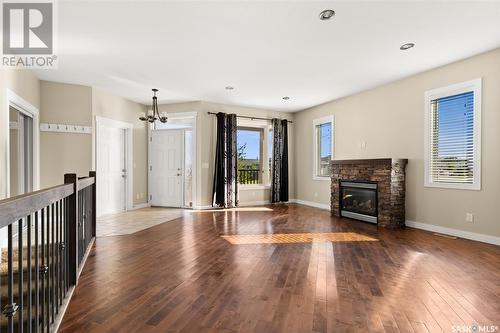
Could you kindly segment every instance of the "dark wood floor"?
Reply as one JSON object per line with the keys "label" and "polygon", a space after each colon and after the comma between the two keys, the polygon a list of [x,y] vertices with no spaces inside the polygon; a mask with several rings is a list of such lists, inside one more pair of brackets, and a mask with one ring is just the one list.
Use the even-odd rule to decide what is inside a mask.
{"label": "dark wood floor", "polygon": [[[398,230],[382,230],[373,225],[346,219],[331,218],[328,211],[296,205],[279,205],[260,211],[186,213],[184,217],[129,235],[96,239],[96,244],[89,257],[60,329],[61,332],[349,332],[452,332],[453,326],[500,325],[500,247],[464,240],[452,240],[414,229]],[[285,242],[276,243],[260,236],[253,237],[253,244],[234,245],[222,235],[245,235],[350,232],[349,237],[334,237],[332,242],[320,238],[313,242],[307,240],[307,235]]]}

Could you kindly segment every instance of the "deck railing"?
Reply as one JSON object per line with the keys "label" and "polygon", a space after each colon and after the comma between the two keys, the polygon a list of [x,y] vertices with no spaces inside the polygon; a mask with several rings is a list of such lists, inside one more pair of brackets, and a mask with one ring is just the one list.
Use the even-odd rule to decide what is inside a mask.
{"label": "deck railing", "polygon": [[0,283],[2,317],[0,321],[0,332],[50,332],[55,330],[62,314],[63,305],[67,302],[71,289],[75,286],[84,263],[84,256],[95,238],[96,224],[96,172],[90,172],[89,177],[77,178],[76,174],[66,174],[62,185],[6,199],[0,201],[0,240],[2,244]]}
{"label": "deck railing", "polygon": [[238,169],[238,182],[241,184],[258,184],[259,182],[260,169]]}

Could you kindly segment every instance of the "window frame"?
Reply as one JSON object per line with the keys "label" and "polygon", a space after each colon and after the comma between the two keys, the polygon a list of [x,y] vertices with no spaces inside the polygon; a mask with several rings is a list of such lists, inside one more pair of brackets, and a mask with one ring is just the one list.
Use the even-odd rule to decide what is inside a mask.
{"label": "window frame", "polygon": [[319,150],[317,136],[318,135],[317,130],[317,126],[327,123],[331,123],[331,128],[332,132],[331,137],[331,160],[335,159],[334,151],[335,153],[335,130],[334,115],[330,115],[324,117],[318,118],[313,120],[312,128],[313,148],[313,160],[312,179],[315,180],[326,181],[330,181],[331,175],[325,176],[318,175],[317,170],[318,172],[318,164]]}
{"label": "window frame", "polygon": [[[481,190],[481,101],[482,79],[478,78],[472,80],[451,85],[444,87],[426,91],[424,95],[425,110],[425,114],[424,118],[425,124],[424,148],[425,152],[424,161],[424,186],[427,187],[452,189],[473,190]],[[472,184],[467,184],[444,182],[433,181],[431,173],[432,151],[432,123],[434,115],[432,111],[431,102],[436,99],[460,94],[468,92],[473,92],[474,96],[473,117],[473,152],[474,156],[473,163],[473,180]]]}
{"label": "window frame", "polygon": [[261,176],[262,182],[259,184],[244,184],[238,183],[238,189],[241,190],[270,189],[270,174],[267,165],[269,157],[268,148],[268,142],[273,139],[269,137],[269,130],[272,126],[268,121],[255,119],[249,119],[239,118],[237,121],[237,130],[242,129],[261,131],[260,154],[260,162],[262,168],[260,178]]}

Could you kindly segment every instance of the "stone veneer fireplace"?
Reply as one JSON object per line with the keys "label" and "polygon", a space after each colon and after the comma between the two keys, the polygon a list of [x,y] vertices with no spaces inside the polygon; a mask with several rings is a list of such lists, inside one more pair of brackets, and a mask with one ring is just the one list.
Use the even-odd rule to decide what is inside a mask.
{"label": "stone veneer fireplace", "polygon": [[405,170],[408,159],[398,159],[385,158],[381,159],[343,160],[335,160],[331,162],[331,216],[344,216],[375,223],[382,227],[397,228],[405,226]]}

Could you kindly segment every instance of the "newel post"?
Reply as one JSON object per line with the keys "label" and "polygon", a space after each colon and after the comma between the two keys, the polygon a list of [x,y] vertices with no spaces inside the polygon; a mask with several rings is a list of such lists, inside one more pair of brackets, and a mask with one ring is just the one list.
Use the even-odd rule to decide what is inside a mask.
{"label": "newel post", "polygon": [[73,194],[67,197],[66,220],[66,224],[68,235],[67,241],[68,251],[68,277],[70,285],[76,285],[78,274],[78,218],[77,214],[78,210],[78,178],[76,174],[64,174],[64,184],[73,184],[74,191]]}
{"label": "newel post", "polygon": [[89,173],[89,177],[93,177],[94,179],[94,183],[92,186],[92,213],[91,217],[92,221],[92,237],[96,238],[96,210],[97,212],[96,203],[96,195],[97,183],[96,172],[94,171],[90,171]]}

